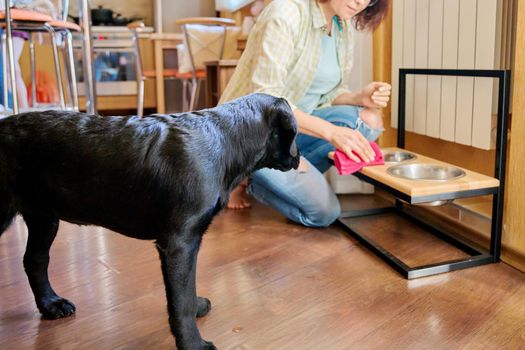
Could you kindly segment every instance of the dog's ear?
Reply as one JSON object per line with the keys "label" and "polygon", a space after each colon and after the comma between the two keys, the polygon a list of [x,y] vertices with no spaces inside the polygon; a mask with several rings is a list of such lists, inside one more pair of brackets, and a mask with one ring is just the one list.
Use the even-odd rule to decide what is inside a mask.
{"label": "dog's ear", "polygon": [[297,123],[289,104],[284,98],[277,98],[271,107],[269,113],[269,120],[268,122],[272,130],[280,139],[281,145],[288,145],[289,154],[292,158],[298,156],[298,152],[295,140],[298,130]]}
{"label": "dog's ear", "polygon": [[296,119],[289,105],[285,99],[279,98],[274,98],[273,104],[267,107],[265,112],[268,125],[270,129],[271,149],[273,163],[270,167],[285,171],[293,168],[297,169],[299,162],[300,155],[295,141],[297,136],[298,130]]}

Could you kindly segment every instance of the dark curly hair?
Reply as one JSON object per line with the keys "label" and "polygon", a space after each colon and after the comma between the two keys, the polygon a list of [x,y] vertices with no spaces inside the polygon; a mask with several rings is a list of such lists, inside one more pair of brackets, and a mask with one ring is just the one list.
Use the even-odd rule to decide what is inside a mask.
{"label": "dark curly hair", "polygon": [[[355,16],[354,16],[352,20],[357,29],[361,31],[368,31],[373,32],[379,25],[386,16],[388,12],[390,0],[371,0],[369,6]],[[322,3],[330,1],[331,0],[316,0]]]}

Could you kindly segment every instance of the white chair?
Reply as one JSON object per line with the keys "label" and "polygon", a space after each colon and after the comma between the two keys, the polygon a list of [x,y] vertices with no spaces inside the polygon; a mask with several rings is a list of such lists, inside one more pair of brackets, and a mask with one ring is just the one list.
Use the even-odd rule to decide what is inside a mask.
{"label": "white chair", "polygon": [[184,18],[176,20],[176,25],[181,25],[184,35],[184,44],[190,63],[189,67],[179,65],[179,79],[183,79],[190,82],[191,86],[191,90],[189,106],[189,110],[194,110],[198,100],[200,88],[202,83],[206,78],[205,62],[220,60],[223,56],[226,39],[226,28],[235,25],[235,20],[224,18],[202,17],[194,17],[192,18]]}
{"label": "white chair", "polygon": [[[128,27],[132,32],[132,42],[135,58],[135,65],[137,85],[137,116],[143,116],[144,100],[144,88],[145,80],[156,78],[156,73],[154,69],[144,69],[142,63],[142,59],[139,41],[139,36],[145,27],[144,23],[140,21],[129,23]],[[163,69],[163,79],[177,79],[179,73],[177,69]]]}
{"label": "white chair", "polygon": [[[163,69],[163,79],[177,79],[182,81],[182,100],[183,112],[195,109],[201,84],[206,78],[204,62],[220,59],[223,54],[226,35],[226,27],[236,25],[232,19],[219,18],[197,17],[180,19],[175,22],[183,27],[184,39],[184,44],[177,45],[179,64],[178,69]],[[156,78],[155,70],[145,70],[142,65],[139,36],[145,26],[142,22],[135,22],[128,25],[133,34],[133,46],[136,58],[137,94],[137,115],[143,116],[144,94],[144,80]],[[189,90],[190,98],[186,98]]]}

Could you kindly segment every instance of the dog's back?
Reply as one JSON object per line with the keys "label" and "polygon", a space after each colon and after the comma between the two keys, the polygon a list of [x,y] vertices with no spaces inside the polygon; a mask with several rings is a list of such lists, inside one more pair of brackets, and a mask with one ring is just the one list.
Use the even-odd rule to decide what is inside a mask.
{"label": "dog's back", "polygon": [[0,120],[0,228],[4,231],[16,213],[31,205],[41,207],[52,208],[60,218],[71,222],[96,224],[110,228],[122,233],[134,233],[140,238],[148,238],[146,231],[160,230],[160,219],[168,216],[166,211],[179,210],[182,216],[184,211],[200,210],[194,207],[203,201],[194,199],[206,189],[205,172],[197,169],[205,166],[187,155],[188,148],[198,148],[197,141],[201,128],[196,128],[191,134],[184,131],[184,125],[180,126],[172,123],[185,123],[183,118],[178,121],[169,116],[157,116],[149,118],[127,117],[100,117],[79,113],[50,111],[26,113]]}

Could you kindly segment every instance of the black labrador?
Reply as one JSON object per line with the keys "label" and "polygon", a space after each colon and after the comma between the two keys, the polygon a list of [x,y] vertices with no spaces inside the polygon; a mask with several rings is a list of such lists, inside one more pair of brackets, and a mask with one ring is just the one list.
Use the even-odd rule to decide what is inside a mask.
{"label": "black labrador", "polygon": [[252,94],[211,109],[173,115],[153,115],[145,117],[103,117],[81,113],[53,111],[23,113],[0,120],[0,235],[18,212],[22,215],[28,228],[28,240],[24,260],[24,265],[38,308],[45,318],[55,319],[71,315],[76,311],[73,304],[55,293],[48,279],[49,249],[56,235],[60,219],[82,225],[99,225],[133,238],[154,240],[159,253],[166,292],[170,327],[179,349],[216,349],[213,344],[202,339],[196,325],[196,318],[207,314],[211,306],[209,299],[196,296],[195,276],[197,255],[203,235],[213,218],[226,204],[232,191],[245,176],[258,169],[268,167],[285,171],[298,167],[299,154],[295,144],[297,126],[290,107],[284,99],[262,94]]}

